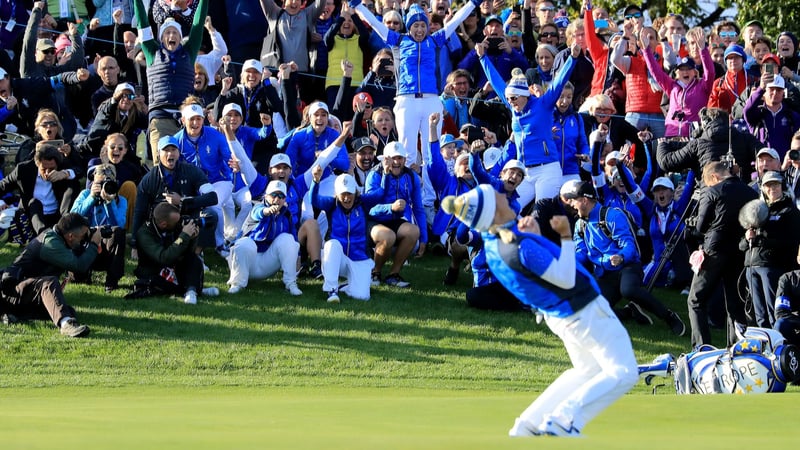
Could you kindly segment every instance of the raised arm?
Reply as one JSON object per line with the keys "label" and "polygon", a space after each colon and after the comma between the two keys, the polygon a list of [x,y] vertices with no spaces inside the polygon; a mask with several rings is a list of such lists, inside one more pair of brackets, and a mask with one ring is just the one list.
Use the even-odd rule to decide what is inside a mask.
{"label": "raised arm", "polygon": [[195,12],[188,40],[184,44],[193,62],[195,60],[200,48],[202,41],[205,19],[207,15],[208,7],[208,0],[199,0],[199,3]]}

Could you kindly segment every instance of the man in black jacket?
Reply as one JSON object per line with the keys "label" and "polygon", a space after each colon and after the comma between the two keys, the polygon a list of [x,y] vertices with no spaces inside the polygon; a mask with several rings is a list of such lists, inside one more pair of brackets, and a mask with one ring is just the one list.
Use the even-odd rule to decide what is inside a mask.
{"label": "man in black jacket", "polygon": [[693,278],[688,299],[689,312],[692,334],[692,348],[704,344],[711,344],[710,328],[708,322],[708,304],[719,283],[722,283],[728,320],[728,345],[734,344],[737,340],[734,327],[736,323],[743,324],[747,322],[743,305],[738,296],[737,286],[738,278],[743,268],[743,255],[738,246],[739,239],[744,235],[744,230],[739,223],[738,218],[739,212],[743,205],[757,197],[756,193],[737,177],[732,175],[729,168],[723,162],[715,161],[705,166],[703,170],[703,179],[707,188],[700,200],[696,224],[693,231],[702,235],[702,248],[705,258],[700,269]]}
{"label": "man in black jacket", "polygon": [[[778,282],[778,287],[776,292],[775,309],[776,322],[773,328],[778,331],[786,338],[789,343],[796,345],[800,345],[800,269],[785,273],[781,276]],[[800,254],[797,259],[800,261]]]}
{"label": "man in black jacket", "polygon": [[730,147],[737,164],[741,171],[740,176],[744,179],[749,180],[756,153],[765,146],[750,133],[745,133],[730,127],[728,113],[720,108],[705,108],[700,112],[701,122],[700,135],[695,139],[690,140],[669,138],[660,139],[657,147],[657,163],[666,172],[675,172],[691,169],[697,173],[710,162],[723,160]]}
{"label": "man in black jacket", "polygon": [[158,140],[158,164],[143,177],[138,186],[133,222],[132,233],[134,237],[131,242],[132,249],[136,249],[136,238],[138,230],[151,215],[153,209],[157,204],[165,201],[177,207],[182,215],[187,215],[194,218],[203,218],[203,223],[198,240],[198,251],[203,248],[215,246],[214,230],[219,219],[208,207],[216,205],[218,201],[216,193],[204,172],[196,166],[180,160],[179,143],[173,136],[164,136]]}
{"label": "man in black jacket", "polygon": [[[32,229],[37,235],[56,224],[60,217],[70,211],[74,196],[79,190],[75,172],[63,167],[62,156],[57,147],[45,144],[37,146],[33,160],[19,163],[8,176],[0,181],[0,196],[16,190],[20,195],[19,205],[28,216]],[[0,199],[0,210],[9,207]]]}

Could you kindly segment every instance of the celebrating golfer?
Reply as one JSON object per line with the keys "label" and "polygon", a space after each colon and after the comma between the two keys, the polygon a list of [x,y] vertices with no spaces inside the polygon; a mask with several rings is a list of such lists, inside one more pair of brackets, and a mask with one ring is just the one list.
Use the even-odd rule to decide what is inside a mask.
{"label": "celebrating golfer", "polygon": [[549,328],[563,341],[573,366],[556,379],[517,419],[509,432],[509,436],[578,436],[589,421],[629,390],[637,381],[637,365],[629,336],[600,291],[590,273],[575,263],[575,249],[567,217],[557,216],[549,221],[553,229],[561,235],[561,248],[540,235],[538,224],[531,216],[516,222],[516,214],[509,206],[505,195],[498,193],[489,185],[480,185],[459,197],[446,197],[441,204],[444,209],[475,230],[482,232],[488,265],[494,276],[521,301],[543,316]]}

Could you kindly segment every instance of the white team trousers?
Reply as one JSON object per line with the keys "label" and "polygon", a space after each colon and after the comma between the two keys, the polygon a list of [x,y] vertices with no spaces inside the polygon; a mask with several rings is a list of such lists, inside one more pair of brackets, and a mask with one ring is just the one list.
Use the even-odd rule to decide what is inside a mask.
{"label": "white team trousers", "polygon": [[325,242],[321,255],[322,261],[321,267],[324,281],[322,290],[327,293],[339,287],[339,276],[346,277],[347,285],[341,290],[354,299],[365,300],[370,300],[371,272],[375,262],[371,259],[360,261],[353,261],[344,254],[344,250],[340,242],[333,238]]}
{"label": "white team trousers", "polygon": [[235,219],[232,209],[232,190],[233,186],[232,181],[218,181],[213,184],[218,200],[217,204],[208,208],[218,214],[218,221],[215,233],[215,245],[219,246],[223,245],[225,239],[224,232],[226,225],[233,228],[233,223]]}
{"label": "white team trousers", "polygon": [[552,198],[558,195],[560,190],[562,177],[562,169],[558,161],[535,167],[526,168],[526,176],[522,182],[517,188],[517,192],[519,196],[518,202],[523,209],[534,198],[539,199]]}
{"label": "white team trousers", "polygon": [[285,285],[296,281],[297,273],[297,263],[299,244],[291,234],[283,233],[278,235],[266,251],[259,253],[255,242],[249,237],[242,237],[231,247],[229,260],[230,276],[227,285],[246,287],[250,279],[265,279],[275,274],[279,270],[283,271],[283,281]]}
{"label": "white team trousers", "polygon": [[545,317],[547,325],[563,342],[573,366],[557,378],[519,417],[516,424],[508,433],[512,436],[530,435],[524,429],[534,430],[543,424],[546,416],[553,416],[563,424],[581,430],[593,418],[632,388],[638,380],[638,369],[629,335],[604,297],[599,296],[577,313],[565,318]]}
{"label": "white team trousers", "polygon": [[[430,146],[429,133],[429,118],[431,114],[443,111],[442,103],[438,96],[433,94],[424,94],[422,98],[417,98],[413,95],[396,95],[394,108],[395,122],[398,134],[398,140],[403,146],[407,153],[406,165],[410,167],[413,164],[418,163],[423,168],[422,185],[422,193],[423,205],[433,205],[436,195],[428,177],[426,163],[429,159]],[[418,161],[417,154],[418,143],[417,138],[418,134],[421,147],[422,161]],[[438,125],[441,134],[442,120]]]}

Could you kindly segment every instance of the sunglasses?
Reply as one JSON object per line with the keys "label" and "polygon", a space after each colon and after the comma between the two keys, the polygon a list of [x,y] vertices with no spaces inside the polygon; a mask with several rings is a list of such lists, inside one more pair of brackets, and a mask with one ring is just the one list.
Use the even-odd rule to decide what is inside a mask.
{"label": "sunglasses", "polygon": [[286,197],[286,195],[284,193],[280,192],[277,192],[269,194],[269,196],[278,199],[285,199]]}
{"label": "sunglasses", "polygon": [[372,108],[373,106],[372,104],[366,103],[364,104],[364,108]]}
{"label": "sunglasses", "polygon": [[385,22],[385,25],[401,25],[401,22],[397,21],[389,21]]}
{"label": "sunglasses", "polygon": [[522,31],[510,30],[506,33],[506,36],[511,37],[520,37],[523,35]]}
{"label": "sunglasses", "polygon": [[637,19],[642,17],[642,13],[640,12],[635,13],[629,14],[624,16],[625,19],[630,19],[637,18]]}
{"label": "sunglasses", "polygon": [[560,35],[556,32],[546,32],[540,34],[540,38],[546,38],[551,37],[549,38],[557,37]]}
{"label": "sunglasses", "polygon": [[108,148],[114,150],[114,149],[119,150],[123,150],[127,147],[124,145],[119,145],[113,146],[115,145],[109,145]]}
{"label": "sunglasses", "polygon": [[46,55],[53,55],[57,52],[56,51],[55,49],[49,49],[45,50],[42,50],[41,52]]}
{"label": "sunglasses", "polygon": [[719,33],[719,36],[723,38],[734,38],[738,36],[738,33],[734,31],[723,31]]}
{"label": "sunglasses", "polygon": [[518,96],[509,96],[505,98],[510,102],[514,102],[520,97]]}
{"label": "sunglasses", "polygon": [[712,44],[711,47],[713,49],[719,48],[721,49],[725,49],[726,47],[726,45],[722,43],[715,43],[717,44]]}
{"label": "sunglasses", "polygon": [[136,96],[135,94],[129,94],[125,95],[122,95],[121,98],[126,98],[132,101],[135,100]]}
{"label": "sunglasses", "polygon": [[40,126],[43,127],[49,128],[50,127],[54,127],[58,126],[58,123],[54,121],[47,121],[41,123]]}

